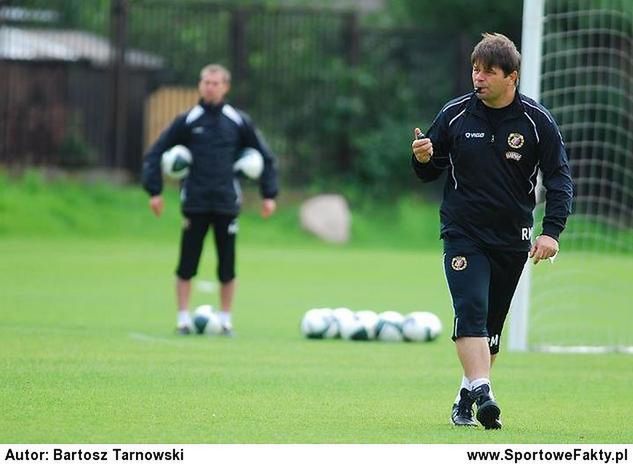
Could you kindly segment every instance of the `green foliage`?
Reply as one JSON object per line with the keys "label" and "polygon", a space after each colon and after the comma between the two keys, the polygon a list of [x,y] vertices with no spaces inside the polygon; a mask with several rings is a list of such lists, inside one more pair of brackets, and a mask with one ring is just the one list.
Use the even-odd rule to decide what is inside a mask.
{"label": "green foliage", "polygon": [[405,189],[409,190],[416,180],[410,164],[411,151],[409,143],[413,138],[412,134],[415,123],[404,124],[400,121],[388,121],[377,129],[367,131],[363,133],[358,133],[354,140],[354,144],[358,150],[358,155],[354,159],[354,166],[358,180],[372,196],[381,198],[392,197]]}
{"label": "green foliage", "polygon": [[151,2],[130,3],[128,28],[129,46],[158,54],[165,62],[165,68],[160,71],[160,83],[194,87],[197,83],[200,69],[205,65],[211,62],[221,63],[230,67],[230,46],[227,42],[231,18],[228,11],[219,9],[212,4],[197,3],[193,5],[180,2],[155,4]]}
{"label": "green foliage", "polygon": [[521,37],[521,31],[523,0],[478,0],[474,2],[470,0],[445,0],[440,2],[433,0],[387,0],[387,15],[380,11],[370,18],[373,22],[385,25],[394,26],[412,26],[421,27],[430,32],[451,31],[455,33],[464,33],[474,41],[478,40],[482,32],[498,32],[506,34],[518,44]]}

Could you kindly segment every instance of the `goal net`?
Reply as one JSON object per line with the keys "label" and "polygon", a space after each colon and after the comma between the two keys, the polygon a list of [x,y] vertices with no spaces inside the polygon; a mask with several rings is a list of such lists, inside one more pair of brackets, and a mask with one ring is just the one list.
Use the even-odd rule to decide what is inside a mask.
{"label": "goal net", "polygon": [[[541,22],[531,29],[523,31],[523,49],[531,49],[527,40],[539,38],[538,60],[524,60],[522,79],[539,79],[526,84],[536,98],[550,110],[561,128],[576,188],[572,215],[561,238],[561,253],[554,264],[542,263],[526,271],[528,295],[517,292],[512,310],[513,334],[518,320],[524,320],[525,348],[553,351],[600,352],[607,351],[633,352],[633,209],[633,2],[629,0],[531,0],[540,3]],[[540,202],[535,214],[535,231],[539,230],[544,205]]]}

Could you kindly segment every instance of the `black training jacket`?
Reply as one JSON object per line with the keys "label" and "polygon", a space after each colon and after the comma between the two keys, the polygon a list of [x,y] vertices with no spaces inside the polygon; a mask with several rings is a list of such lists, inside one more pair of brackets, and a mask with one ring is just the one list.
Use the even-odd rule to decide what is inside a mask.
{"label": "black training jacket", "polygon": [[442,237],[452,232],[464,234],[486,246],[511,250],[529,250],[532,232],[537,170],[541,169],[546,190],[546,204],[542,233],[558,240],[571,210],[573,186],[563,141],[554,119],[544,107],[516,91],[515,99],[494,131],[485,113],[483,104],[473,92],[455,99],[447,103],[437,116],[427,134],[433,144],[433,156],[428,164],[419,163],[412,155],[412,166],[417,176],[425,182],[437,179],[444,170],[448,170],[440,212]]}
{"label": "black training jacket", "polygon": [[265,198],[275,198],[278,191],[274,156],[255,128],[248,115],[224,103],[214,106],[200,101],[197,105],[187,112],[178,116],[162,134],[146,155],[143,166],[142,181],[144,188],[151,196],[161,194],[163,183],[160,161],[163,152],[175,145],[186,145],[192,153],[193,161],[188,176],[181,181],[181,199],[183,212],[213,212],[227,214],[238,214],[241,201],[241,192],[238,180],[233,172],[233,165],[242,149],[249,146],[260,151],[264,159],[264,169],[259,181],[261,195]]}

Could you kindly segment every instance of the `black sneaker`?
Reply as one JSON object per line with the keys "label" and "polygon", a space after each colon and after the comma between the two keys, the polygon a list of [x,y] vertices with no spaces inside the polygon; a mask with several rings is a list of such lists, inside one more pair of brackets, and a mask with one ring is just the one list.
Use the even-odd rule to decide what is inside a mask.
{"label": "black sneaker", "polygon": [[457,426],[477,426],[477,424],[473,418],[473,406],[474,400],[470,398],[469,391],[465,388],[460,389],[460,399],[458,403],[453,404],[451,418],[452,423]]}
{"label": "black sneaker", "polygon": [[477,406],[477,410],[476,419],[487,429],[499,429],[503,426],[499,419],[501,411],[498,405],[490,396],[490,385],[484,384],[470,391],[470,396]]}

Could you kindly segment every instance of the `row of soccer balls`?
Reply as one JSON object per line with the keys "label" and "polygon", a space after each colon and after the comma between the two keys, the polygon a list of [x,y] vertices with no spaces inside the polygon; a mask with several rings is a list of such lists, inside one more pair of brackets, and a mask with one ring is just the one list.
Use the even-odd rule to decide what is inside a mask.
{"label": "row of soccer balls", "polygon": [[410,313],[405,316],[395,311],[386,311],[379,313],[370,310],[354,311],[347,308],[314,308],[307,311],[302,318],[300,326],[301,332],[306,338],[319,339],[341,338],[348,340],[377,340],[394,342],[400,341],[424,342],[433,340],[438,337],[442,329],[442,323],[434,313],[418,311]]}
{"label": "row of soccer balls", "polygon": [[[161,167],[162,171],[167,177],[178,180],[186,177],[189,173],[190,167],[193,163],[193,157],[189,149],[183,145],[176,145],[163,153],[161,157]],[[264,165],[263,155],[256,149],[251,147],[247,147],[240,152],[237,160],[233,165],[234,172],[238,172],[251,179],[258,179],[263,171]]]}

